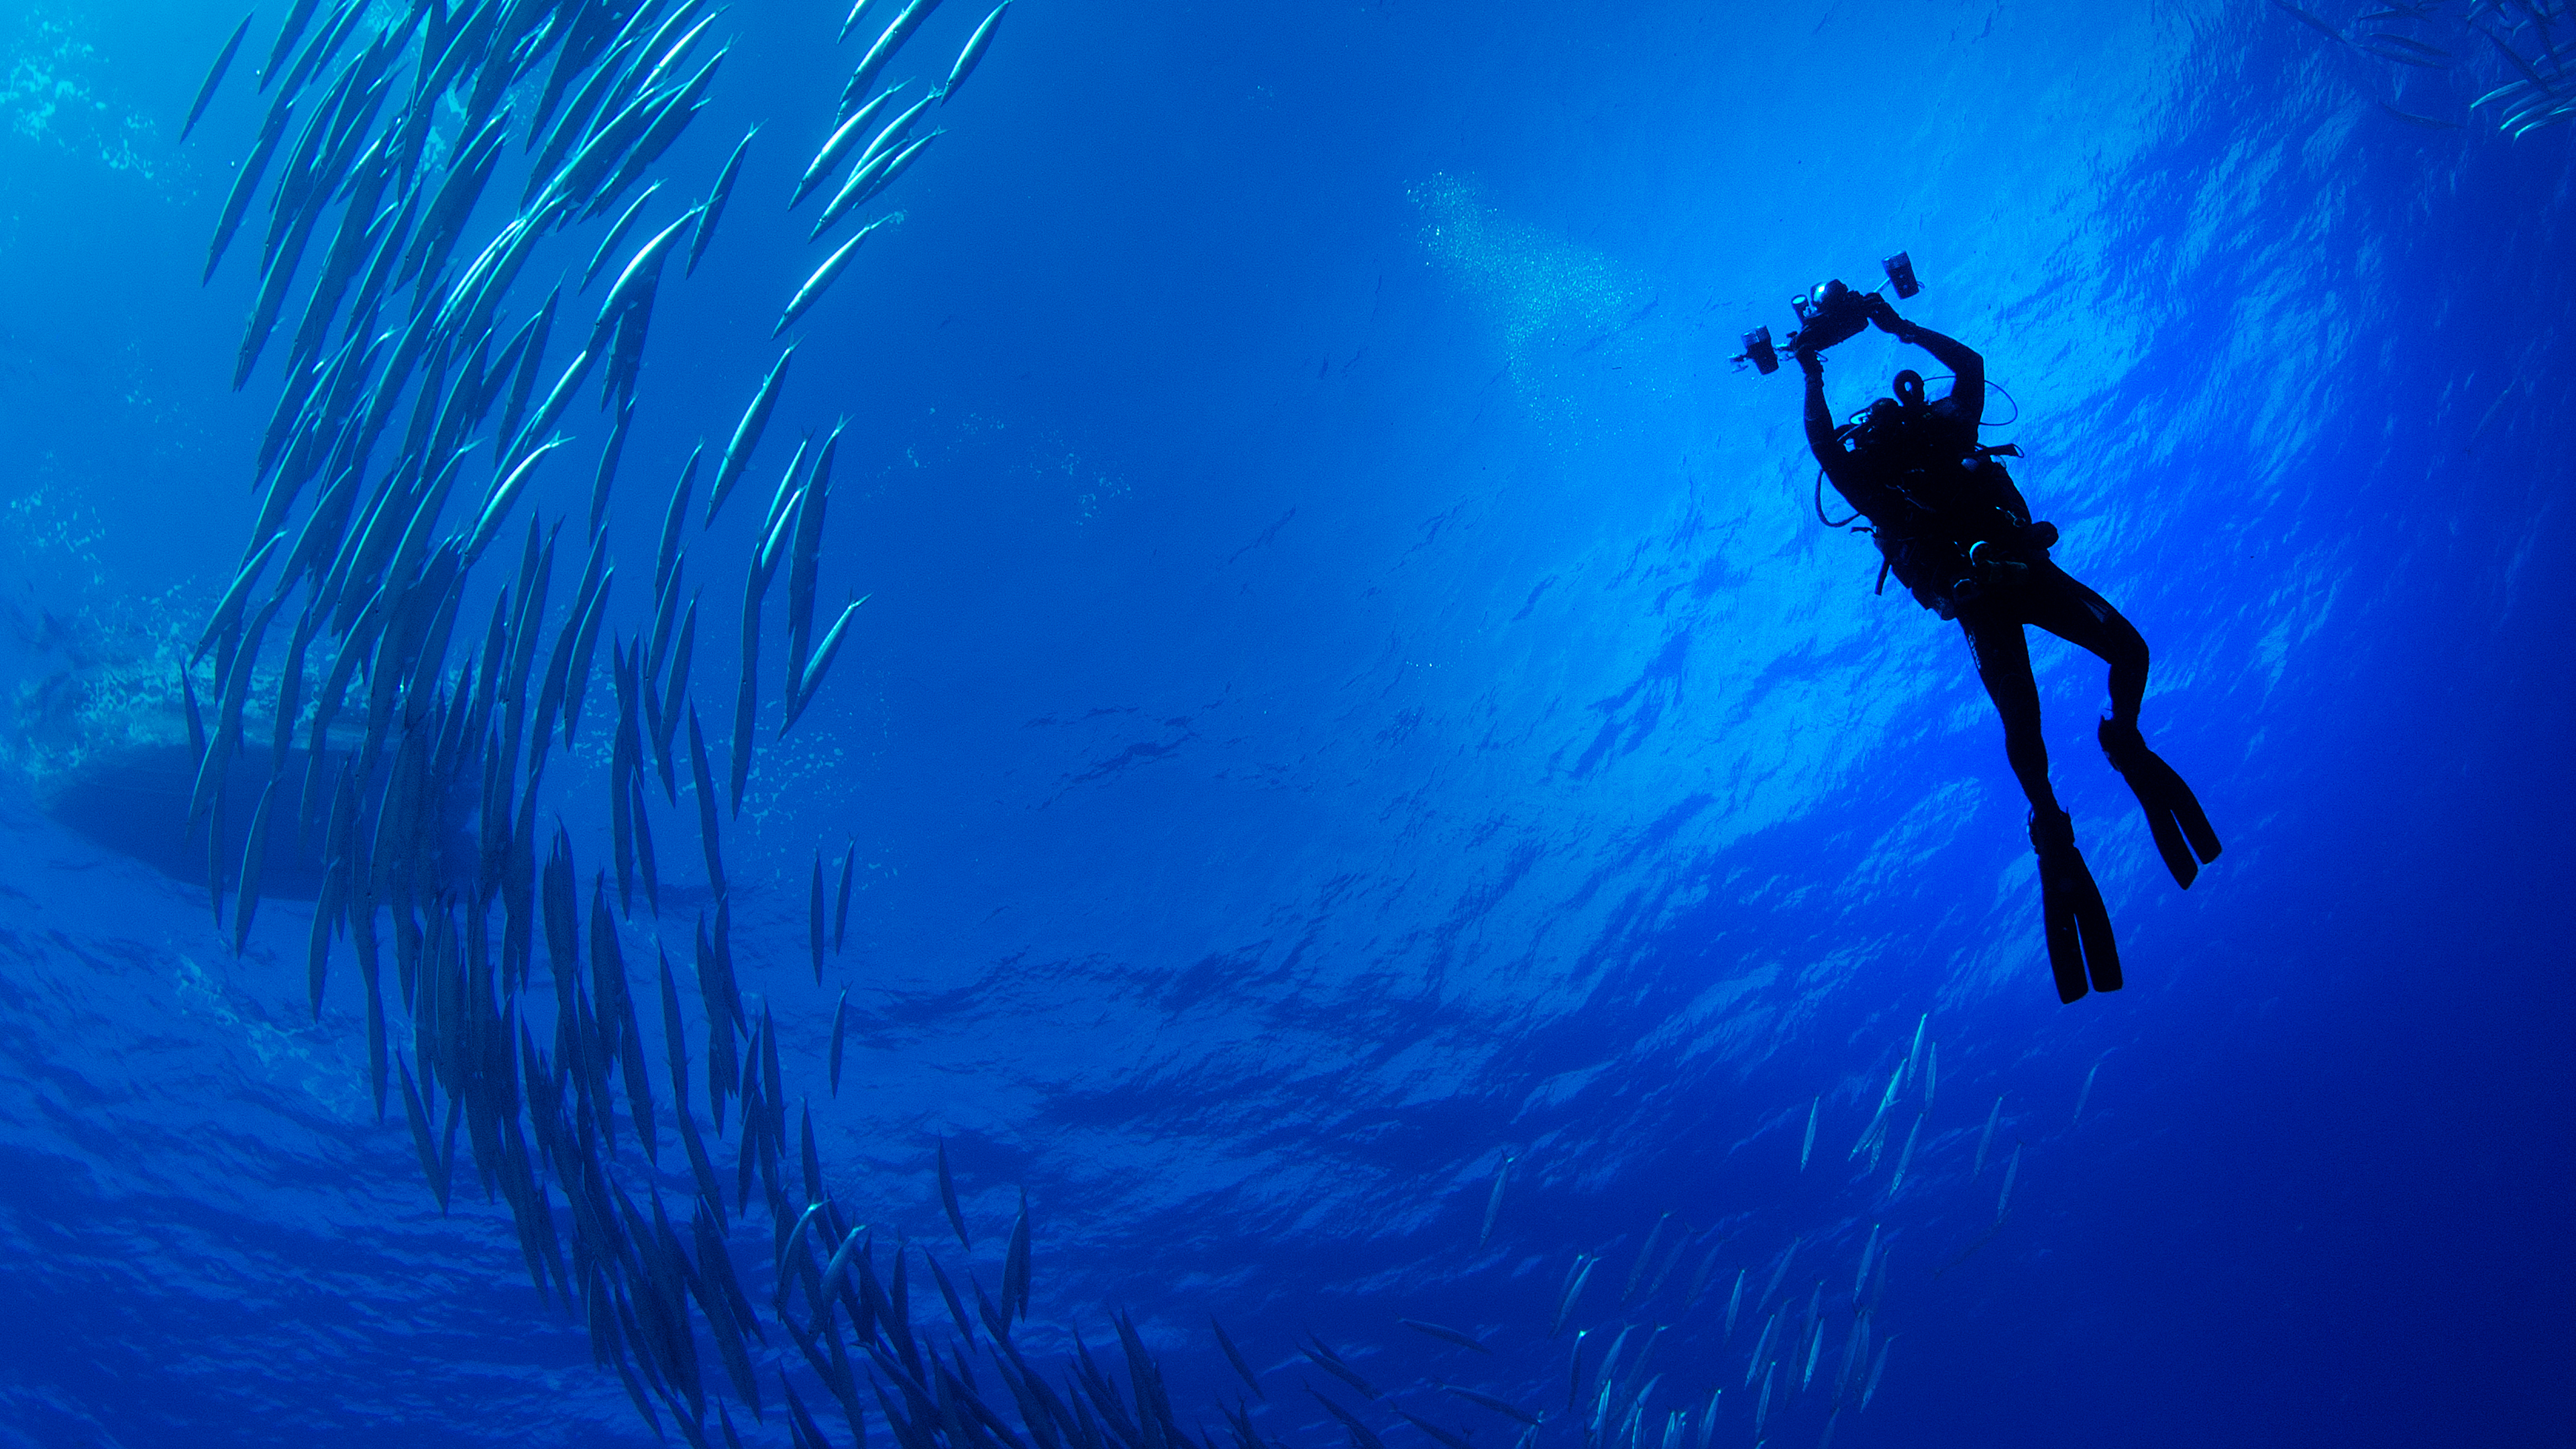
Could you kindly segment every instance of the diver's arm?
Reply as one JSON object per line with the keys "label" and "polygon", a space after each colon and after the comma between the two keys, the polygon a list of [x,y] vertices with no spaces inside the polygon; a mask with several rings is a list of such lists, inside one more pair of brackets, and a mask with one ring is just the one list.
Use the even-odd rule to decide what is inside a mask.
{"label": "diver's arm", "polygon": [[1801,349],[1796,355],[1805,377],[1804,413],[1805,430],[1812,451],[1830,473],[1845,461],[1846,455],[1836,435],[1836,427],[1824,391],[1821,359],[1815,352]]}
{"label": "diver's arm", "polygon": [[1982,416],[1985,390],[1982,355],[1942,333],[1903,320],[1883,298],[1874,298],[1871,316],[1874,323],[1901,342],[1924,348],[1956,375],[1949,396],[1973,407],[1970,417]]}

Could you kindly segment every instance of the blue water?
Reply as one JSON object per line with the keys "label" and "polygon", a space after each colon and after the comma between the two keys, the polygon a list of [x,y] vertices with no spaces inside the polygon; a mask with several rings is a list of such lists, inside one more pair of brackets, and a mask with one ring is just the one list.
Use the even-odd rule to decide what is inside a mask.
{"label": "blue water", "polygon": [[[1450,1381],[1548,1411],[1537,1442],[1578,1449],[1567,1355],[1664,1324],[1639,1444],[1723,1388],[1708,1444],[1756,1443],[1747,1357],[1771,1307],[1823,1305],[1822,1366],[1765,1415],[1770,1443],[1820,1439],[1858,1296],[1891,1346],[1867,1409],[1846,1403],[1838,1445],[2576,1444],[2569,901],[2576,242],[2568,127],[2506,138],[2467,103],[2512,74],[2449,4],[2411,32],[2457,50],[2449,71],[2382,61],[2265,3],[1165,6],[1021,0],[879,232],[815,312],[748,496],[767,493],[795,435],[846,418],[821,593],[871,596],[814,710],[760,756],[727,854],[744,991],[774,1011],[790,1100],[811,1096],[827,1181],[858,1218],[936,1244],[933,1142],[946,1138],[988,1286],[1023,1187],[1036,1225],[1031,1348],[1101,1347],[1124,1308],[1161,1357],[1185,1426],[1240,1389],[1205,1330],[1213,1312],[1264,1374],[1259,1432],[1304,1449],[1342,1440],[1299,1381],[1360,1402],[1296,1351],[1312,1331],[1409,1411],[1502,1446],[1521,1426],[1436,1391]],[[0,572],[11,710],[0,820],[0,1445],[643,1444],[650,1436],[573,1321],[529,1286],[505,1212],[469,1185],[439,1214],[398,1113],[377,1121],[346,956],[318,1024],[303,1004],[309,900],[269,900],[239,960],[192,884],[49,810],[49,782],[126,731],[169,728],[168,671],[240,560],[277,365],[228,391],[255,236],[202,288],[203,243],[257,127],[268,14],[194,137],[174,137],[234,11],[138,0],[21,0],[0,13]],[[1814,521],[1794,377],[1734,369],[1737,335],[1828,274],[1867,284],[1903,248],[1926,284],[1905,312],[1984,351],[2061,563],[2124,609],[2155,647],[2147,733],[2196,786],[2228,849],[2183,895],[2091,739],[2101,667],[2053,639],[2035,645],[2058,783],[2121,933],[2127,990],[2056,1003],[2018,797],[1958,632],[1874,581],[1875,551]],[[704,267],[664,283],[611,529],[624,633],[640,630],[664,492],[693,443],[720,445],[771,357],[770,321],[821,256],[781,207],[864,40],[831,48],[837,6],[754,4],[724,16],[736,49],[704,115],[654,172],[699,193],[748,126],[763,127]],[[708,601],[697,696],[713,722],[735,677],[731,600],[756,501],[691,546]],[[606,679],[547,809],[603,859]],[[849,945],[814,983],[805,955],[806,873],[857,849]],[[687,801],[654,818],[675,955],[706,898]],[[1876,335],[1832,353],[1834,401],[1856,408],[1905,360]],[[1938,1076],[1916,1061],[1883,1152],[1851,1152],[1921,1028]],[[983,12],[951,6],[900,66],[930,81]],[[832,1007],[848,991],[852,1052],[837,1096],[823,1080]],[[597,243],[594,222],[520,285],[526,303]],[[582,508],[588,463],[547,478],[548,517]],[[1602,1259],[1558,1336],[1549,1330],[1577,1254]],[[1490,1361],[1410,1332],[1399,1316],[1476,1332]],[[1431,1442],[1367,1404],[1392,1449]]]}

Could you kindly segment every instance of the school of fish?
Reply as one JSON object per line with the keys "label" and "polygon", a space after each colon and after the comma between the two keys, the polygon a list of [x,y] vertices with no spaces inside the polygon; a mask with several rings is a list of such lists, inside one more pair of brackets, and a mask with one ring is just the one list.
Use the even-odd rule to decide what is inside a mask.
{"label": "school of fish", "polygon": [[[2486,112],[2498,130],[2513,139],[2576,118],[2576,77],[2567,66],[2576,56],[2576,9],[2565,0],[2474,0],[2456,17],[2440,2],[2375,6],[2341,25],[2290,0],[2271,0],[2278,10],[2346,51],[2409,71],[2435,73],[2462,69],[2464,58],[2456,47],[2474,47],[2492,54],[2509,68],[2509,79],[2467,104],[2468,113]],[[2394,120],[2428,130],[2460,130],[2467,121],[2427,112],[2402,98],[2376,100],[2379,109]],[[2434,39],[2425,38],[2423,27],[2452,23]]]}
{"label": "school of fish", "polygon": [[[702,1446],[782,1407],[794,1443],[828,1443],[805,1400],[834,1404],[858,1434],[862,1386],[909,1449],[1022,1440],[910,1325],[905,1252],[882,1270],[870,1238],[825,1191],[809,1112],[799,1110],[794,1163],[773,1018],[747,1011],[735,976],[718,796],[692,673],[701,589],[686,585],[689,524],[709,524],[753,468],[796,349],[783,346],[714,461],[703,516],[691,507],[703,459],[687,459],[664,507],[648,606],[618,614],[608,523],[662,287],[697,271],[726,214],[756,127],[691,201],[659,166],[705,107],[732,49],[708,0],[294,0],[256,76],[265,111],[216,221],[203,269],[256,264],[259,282],[234,363],[236,391],[273,360],[282,380],[254,462],[259,515],[241,562],[190,650],[181,688],[197,770],[186,824],[205,835],[215,921],[247,947],[271,850],[319,837],[324,873],[305,958],[317,1019],[338,958],[363,991],[371,1089],[379,1116],[397,1099],[431,1191],[445,1208],[464,1152],[479,1188],[509,1205],[532,1282],[577,1314],[645,1421]],[[757,742],[761,621],[784,569],[783,735],[820,694],[864,599],[817,617],[837,429],[780,476],[743,577],[742,656],[724,776],[738,816]],[[880,203],[938,134],[910,135],[925,106],[952,103],[991,47],[1009,1],[981,18],[935,90],[873,131],[899,89],[874,85],[939,2],[858,0],[839,30],[875,35],[805,180],[815,187],[846,173],[814,236]],[[975,1302],[1038,1445],[1144,1444],[1165,1423],[1149,1393],[1128,1410],[1074,1382],[1063,1399],[1010,1350],[1010,1324],[1027,1310],[1028,1225],[1022,1210],[995,1300],[976,1282]],[[663,914],[652,795],[676,810],[686,768],[712,905],[690,925],[691,960],[629,969],[622,924]],[[557,738],[569,752],[593,703],[610,707],[609,861],[578,864],[545,776]],[[239,857],[226,858],[226,779],[263,704],[269,768]],[[777,334],[809,317],[867,236],[898,212],[858,225],[785,301]],[[576,482],[568,418],[592,382],[610,423]],[[253,28],[249,15],[231,32],[190,107],[182,139],[207,115]],[[737,1268],[732,1229],[764,1210],[773,1230],[765,1267]],[[566,607],[548,610],[566,520],[584,560]],[[682,980],[702,1003],[704,1094],[693,1098]],[[655,1171],[675,1134],[691,1185],[675,1215]],[[829,945],[846,936],[855,851],[843,859]],[[811,937],[819,981],[828,933],[818,852]],[[711,1151],[731,1112],[736,1148],[729,1190]],[[791,1342],[818,1384],[801,1395],[781,1356]],[[971,1347],[961,1300],[936,1262],[927,1265]],[[834,1021],[829,1088],[838,1090],[847,999]],[[522,280],[561,264],[564,279],[537,296]]]}
{"label": "school of fish", "polygon": [[[509,1207],[529,1280],[586,1325],[594,1355],[656,1435],[727,1446],[776,1419],[797,1449],[864,1442],[871,1409],[902,1449],[1219,1449],[1221,1440],[1175,1414],[1162,1368],[1129,1317],[1113,1322],[1123,1383],[1083,1346],[1042,1368],[1014,1340],[1031,1307],[1031,1222],[1024,1193],[993,1284],[861,1219],[830,1190],[808,1104],[793,1113],[770,1009],[748,1010],[737,978],[723,836],[742,808],[759,731],[764,628],[784,569],[779,735],[817,700],[865,598],[821,616],[824,524],[842,427],[802,441],[770,487],[743,579],[730,731],[712,753],[693,671],[704,586],[688,584],[690,541],[744,488],[791,380],[795,338],[753,379],[716,455],[689,454],[660,509],[649,591],[632,565],[622,614],[608,529],[660,290],[695,273],[717,235],[758,128],[736,140],[702,192],[661,164],[707,103],[731,49],[710,0],[293,0],[256,79],[266,109],[213,230],[204,275],[235,257],[260,279],[234,364],[238,390],[274,361],[279,391],[255,458],[258,522],[180,677],[196,771],[186,823],[205,834],[214,918],[246,950],[275,842],[319,840],[324,874],[304,961],[317,1020],[337,964],[355,972],[377,1114],[399,1110],[440,1208],[458,1188],[460,1144],[476,1187]],[[1845,1293],[1821,1275],[1801,1301],[1790,1275],[1806,1236],[1733,1273],[1716,1342],[1751,1341],[1743,1373],[1677,1404],[1653,1366],[1673,1327],[1635,1314],[1715,1303],[1738,1232],[1663,1218],[1643,1237],[1612,1316],[1573,1333],[1562,1413],[1528,1405],[1528,1387],[1416,1376],[1410,1388],[1508,1425],[1525,1449],[1553,1422],[1593,1449],[1708,1449],[1731,1388],[1760,1439],[1779,1406],[1816,1391],[1830,1336],[1841,1344],[1821,1383],[1825,1438],[1877,1395],[1893,1339],[1879,1327],[1891,1251],[1873,1223]],[[934,89],[880,83],[940,0],[856,0],[834,38],[869,37],[787,209],[822,195],[808,242],[850,227],[782,302],[772,339],[811,321],[866,239],[904,214],[879,210],[993,44],[1011,0],[975,23]],[[1915,1099],[1885,1192],[1902,1189],[1934,1100],[1939,1054],[1919,1024],[1848,1158],[1873,1174]],[[579,861],[546,775],[558,739],[568,754],[598,704],[608,737],[606,860]],[[1379,1386],[1312,1332],[1295,1354],[1332,1384],[1301,1386],[1353,1449],[1382,1449]],[[678,963],[662,944],[669,821],[689,793],[709,904],[684,925]],[[856,851],[814,855],[806,906],[814,979],[847,940]],[[240,856],[226,857],[227,778],[262,707],[269,767]],[[1578,1252],[1557,1289],[1547,1340],[1577,1321],[1601,1257]],[[1493,1357],[1489,1336],[1410,1317],[1395,1325],[1446,1353]],[[253,27],[242,19],[191,104],[183,137],[209,112]],[[1385,1410],[1444,1449],[1472,1449],[1427,1399]],[[933,1153],[938,1200],[964,1254],[974,1247],[942,1142]],[[1242,1397],[1219,1407],[1232,1449],[1277,1449]],[[1268,1402],[1263,1375],[1211,1316],[1210,1343],[1253,1397]],[[1477,1252],[1493,1240],[1516,1159],[1503,1154],[1483,1198]],[[917,1255],[954,1333],[915,1323],[909,1297]],[[585,448],[564,429],[594,380],[606,433]],[[839,1093],[851,1005],[835,1006],[823,1091]],[[566,521],[581,565],[567,598],[554,588]],[[1986,1171],[2004,1105],[1988,1112],[1970,1177]],[[1813,1158],[1823,1098],[1806,1109],[1798,1166]],[[2014,1147],[1994,1211],[2003,1225],[2021,1160]],[[1659,1297],[1688,1254],[1698,1258],[1676,1303]]]}

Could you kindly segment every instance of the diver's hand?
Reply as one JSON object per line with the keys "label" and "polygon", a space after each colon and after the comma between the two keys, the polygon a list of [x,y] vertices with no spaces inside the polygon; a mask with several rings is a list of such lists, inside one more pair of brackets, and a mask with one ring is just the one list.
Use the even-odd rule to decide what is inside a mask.
{"label": "diver's hand", "polygon": [[1872,294],[1864,304],[1864,311],[1869,320],[1881,330],[1903,339],[1911,327],[1899,315],[1885,297]]}
{"label": "diver's hand", "polygon": [[1796,348],[1793,352],[1803,373],[1810,378],[1820,378],[1822,373],[1822,360],[1820,354],[1814,350],[1805,348]]}

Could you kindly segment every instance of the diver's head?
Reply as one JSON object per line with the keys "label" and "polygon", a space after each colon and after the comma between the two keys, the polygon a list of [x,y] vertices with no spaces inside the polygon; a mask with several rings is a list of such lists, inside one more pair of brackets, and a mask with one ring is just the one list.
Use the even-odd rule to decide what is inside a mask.
{"label": "diver's head", "polygon": [[1902,414],[1898,403],[1891,398],[1881,397],[1872,402],[1841,431],[1841,436],[1848,437],[1855,451],[1869,452],[1888,442],[1902,429]]}
{"label": "diver's head", "polygon": [[1909,410],[1921,407],[1924,402],[1924,381],[1920,374],[1909,369],[1901,371],[1895,375],[1893,382],[1897,403]]}

